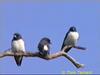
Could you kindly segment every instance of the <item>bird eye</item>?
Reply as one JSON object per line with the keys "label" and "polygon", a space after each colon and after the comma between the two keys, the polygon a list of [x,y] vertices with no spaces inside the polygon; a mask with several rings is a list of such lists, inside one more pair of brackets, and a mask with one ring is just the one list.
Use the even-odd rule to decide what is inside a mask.
{"label": "bird eye", "polygon": [[18,36],[14,35],[15,38]]}

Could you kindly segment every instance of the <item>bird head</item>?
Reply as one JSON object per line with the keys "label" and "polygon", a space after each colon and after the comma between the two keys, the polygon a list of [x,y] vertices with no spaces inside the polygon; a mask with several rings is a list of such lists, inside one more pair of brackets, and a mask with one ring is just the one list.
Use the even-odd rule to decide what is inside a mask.
{"label": "bird head", "polygon": [[46,43],[51,44],[51,40],[49,38],[45,37],[41,40],[45,40]]}
{"label": "bird head", "polygon": [[78,30],[75,29],[77,28],[73,26],[71,27],[70,27],[69,31],[73,31],[73,32]]}
{"label": "bird head", "polygon": [[14,39],[17,40],[22,38],[22,36],[18,33],[14,33],[13,36]]}

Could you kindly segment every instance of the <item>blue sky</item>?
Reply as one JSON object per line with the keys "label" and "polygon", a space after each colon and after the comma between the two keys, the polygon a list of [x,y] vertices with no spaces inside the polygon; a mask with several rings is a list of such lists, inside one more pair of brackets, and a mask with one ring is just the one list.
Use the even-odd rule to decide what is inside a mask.
{"label": "blue sky", "polygon": [[56,2],[51,1],[45,2],[30,2],[32,1],[26,2],[1,2],[0,5],[0,52],[2,52],[7,49],[11,47],[11,42],[13,35],[13,33],[18,32],[22,35],[25,41],[26,49],[28,51],[33,51],[33,52],[37,51],[37,46],[40,39],[44,37],[48,37],[50,38],[52,42],[51,49],[51,53],[54,53],[60,50],[64,37],[70,27],[71,26],[75,26],[80,34],[80,38],[77,45],[84,47],[85,47],[89,50],[83,51],[82,51],[75,49],[73,49],[68,53],[79,62],[86,65],[85,66],[85,67],[81,69],[77,69],[73,64],[66,59],[67,58],[62,57],[52,60],[48,61],[38,58],[24,58],[21,67],[17,67],[13,58],[14,57],[10,57],[0,58],[0,73],[3,74],[8,74],[15,73],[20,74],[18,73],[24,74],[22,73],[29,74],[39,74],[43,73],[48,74],[46,73],[55,74],[62,74],[62,72],[66,72],[67,73],[68,71],[75,72],[80,72],[78,71],[85,72],[91,72],[96,74],[100,73],[100,59],[98,59],[100,56],[100,52],[99,48],[100,42],[99,40],[100,34],[99,35],[100,29],[100,20],[99,22],[100,16],[100,2],[93,0],[95,1],[76,1]]}

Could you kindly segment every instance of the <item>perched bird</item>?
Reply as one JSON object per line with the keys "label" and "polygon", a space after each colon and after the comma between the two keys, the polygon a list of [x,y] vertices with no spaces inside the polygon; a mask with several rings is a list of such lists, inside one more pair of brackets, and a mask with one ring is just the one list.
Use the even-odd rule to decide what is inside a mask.
{"label": "perched bird", "polygon": [[[79,34],[76,29],[77,28],[73,26],[71,27],[70,28],[65,37],[63,43],[61,50],[66,46],[72,45],[73,46],[76,44],[79,38]],[[67,49],[64,51],[67,53],[72,47]]]}
{"label": "perched bird", "polygon": [[51,54],[50,53],[49,49],[50,51],[50,46],[51,42],[49,38],[47,38],[45,37],[41,39],[38,45],[38,49],[40,54],[44,56]]}
{"label": "perched bird", "polygon": [[[11,45],[12,46],[11,50],[14,52],[19,52],[17,51],[25,52],[25,45],[21,35],[18,33],[14,33]],[[14,56],[17,66],[21,66],[22,61],[23,57],[24,56]]]}

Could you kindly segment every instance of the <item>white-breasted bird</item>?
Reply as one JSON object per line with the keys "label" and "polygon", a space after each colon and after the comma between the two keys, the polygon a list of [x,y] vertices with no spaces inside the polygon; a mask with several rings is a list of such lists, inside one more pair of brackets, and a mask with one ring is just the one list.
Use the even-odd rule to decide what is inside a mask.
{"label": "white-breasted bird", "polygon": [[[12,48],[10,49],[14,52],[19,52],[17,51],[25,52],[25,47],[24,40],[23,40],[21,35],[18,33],[14,33],[11,45]],[[22,61],[23,57],[24,56],[14,56],[17,66],[21,66]]]}
{"label": "white-breasted bird", "polygon": [[[77,28],[73,26],[71,27],[70,28],[68,32],[67,32],[63,42],[63,44],[61,48],[61,50],[66,46],[72,45],[70,46],[75,46],[79,38],[79,34],[76,29]],[[67,53],[72,47],[67,49],[64,51]]]}

